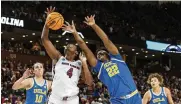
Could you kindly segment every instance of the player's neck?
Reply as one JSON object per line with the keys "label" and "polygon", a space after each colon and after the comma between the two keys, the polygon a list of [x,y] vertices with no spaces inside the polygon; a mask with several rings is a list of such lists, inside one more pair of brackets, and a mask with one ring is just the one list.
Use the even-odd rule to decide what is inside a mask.
{"label": "player's neck", "polygon": [[160,92],[160,86],[156,87],[151,89],[153,89],[153,92]]}
{"label": "player's neck", "polygon": [[74,57],[69,55],[68,57],[66,54],[65,58],[69,61],[73,61],[72,62],[74,61]]}
{"label": "player's neck", "polygon": [[34,77],[36,81],[40,81],[43,80],[43,76],[39,77],[36,76]]}

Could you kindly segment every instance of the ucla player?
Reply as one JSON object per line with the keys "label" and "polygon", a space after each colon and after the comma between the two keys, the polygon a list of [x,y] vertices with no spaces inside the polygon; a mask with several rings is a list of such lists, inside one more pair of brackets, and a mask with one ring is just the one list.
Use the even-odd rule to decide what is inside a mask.
{"label": "ucla player", "polygon": [[[77,85],[79,80],[80,75],[84,75],[86,85],[92,86],[93,82],[92,77],[88,69],[88,67],[85,59],[80,57],[80,60],[75,60],[75,58],[78,54],[76,45],[72,44],[68,44],[64,51],[65,56],[64,56],[56,49],[48,38],[49,30],[48,26],[45,24],[43,29],[41,38],[43,45],[51,59],[56,63],[53,70],[55,71],[52,84],[52,90],[51,94],[49,98],[48,104],[79,104],[79,99],[78,97],[79,89]],[[56,9],[51,7],[48,9],[47,7],[47,15],[55,10]],[[83,66],[83,70],[82,72],[82,68]]]}
{"label": "ucla player", "polygon": [[25,88],[26,90],[26,99],[25,104],[45,104],[47,100],[47,95],[48,91],[51,87],[51,81],[48,81],[43,78],[43,74],[44,70],[43,65],[42,63],[38,63],[38,62],[34,64],[33,67],[34,71],[33,69],[34,77],[32,78],[27,78],[30,77],[31,73],[32,72],[28,69],[24,72],[23,76],[18,80],[16,81],[12,87],[13,90],[22,89],[20,88]]}
{"label": "ucla player", "polygon": [[110,102],[113,104],[141,104],[141,97],[137,89],[132,76],[126,64],[123,60],[117,48],[111,41],[108,37],[99,26],[95,23],[94,16],[89,16],[91,17],[86,16],[88,17],[85,17],[86,21],[84,21],[87,25],[91,26],[103,42],[108,51],[108,52],[102,49],[98,50],[97,53],[97,60],[94,55],[91,51],[87,46],[86,44],[78,34],[75,28],[73,21],[71,26],[67,21],[66,24],[65,26],[64,24],[63,30],[70,31],[73,35],[75,39],[80,47],[84,52],[88,60],[89,64],[93,67],[94,71],[98,73],[98,77],[107,87],[110,94]]}
{"label": "ucla player", "polygon": [[143,98],[143,104],[148,104],[146,103],[153,104],[174,104],[173,100],[172,99],[171,93],[169,89],[165,87],[161,87],[163,84],[163,77],[157,73],[153,73],[155,74],[150,74],[148,78],[148,81],[146,81],[150,84],[151,84],[152,89],[148,90],[145,94]]}

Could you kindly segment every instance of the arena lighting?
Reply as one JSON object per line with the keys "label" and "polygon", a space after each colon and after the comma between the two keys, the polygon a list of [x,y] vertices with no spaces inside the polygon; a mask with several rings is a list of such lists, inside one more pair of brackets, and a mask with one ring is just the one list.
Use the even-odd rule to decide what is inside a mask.
{"label": "arena lighting", "polygon": [[69,38],[65,39],[68,40],[69,40]]}
{"label": "arena lighting", "polygon": [[156,55],[153,54],[152,56],[154,57]]}
{"label": "arena lighting", "polygon": [[122,47],[119,47],[119,49],[122,49]]}
{"label": "arena lighting", "polygon": [[56,42],[59,42],[57,39]]}
{"label": "arena lighting", "polygon": [[138,54],[140,53],[135,53]]}
{"label": "arena lighting", "polygon": [[14,40],[14,38],[11,38],[11,40]]}
{"label": "arena lighting", "polygon": [[24,37],[25,37],[25,35],[21,36]]}
{"label": "arena lighting", "polygon": [[145,53],[148,53],[148,51],[145,51]]}
{"label": "arena lighting", "polygon": [[30,41],[31,44],[33,41]]}
{"label": "arena lighting", "polygon": [[144,57],[147,58],[147,56]]}
{"label": "arena lighting", "polygon": [[88,41],[85,42],[88,43]]}
{"label": "arena lighting", "polygon": [[[85,39],[84,38],[84,37],[82,33],[80,32],[77,33],[81,36],[81,38]],[[61,34],[64,35],[67,33],[72,33],[69,31],[65,31]]]}
{"label": "arena lighting", "polygon": [[135,51],[135,49],[132,49],[132,51]]}
{"label": "arena lighting", "polygon": [[161,54],[164,55],[164,53]]}
{"label": "arena lighting", "polygon": [[32,35],[35,35],[35,33],[32,33]]}
{"label": "arena lighting", "polygon": [[61,38],[61,35],[58,35],[59,38]]}

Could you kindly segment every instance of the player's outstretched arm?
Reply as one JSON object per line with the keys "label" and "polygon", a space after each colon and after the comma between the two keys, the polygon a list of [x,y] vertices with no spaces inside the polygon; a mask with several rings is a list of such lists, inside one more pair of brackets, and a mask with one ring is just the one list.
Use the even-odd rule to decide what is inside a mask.
{"label": "player's outstretched arm", "polygon": [[150,99],[150,92],[148,90],[144,95],[142,100],[142,104],[148,104],[148,103]]}
{"label": "player's outstretched arm", "polygon": [[117,48],[112,42],[101,28],[95,23],[95,18],[94,20],[95,15],[92,16],[92,14],[89,18],[89,16],[85,17],[85,19],[84,23],[88,24],[87,25],[91,26],[96,33],[101,39],[103,41],[104,45],[111,54],[116,55],[119,53],[119,52]]}
{"label": "player's outstretched arm", "polygon": [[171,94],[170,90],[169,89],[164,87],[168,100],[169,104],[174,104]]}
{"label": "player's outstretched arm", "polygon": [[[31,86],[31,83],[29,78],[28,78],[30,75],[30,71],[28,68],[24,73],[22,77],[15,82],[12,87],[13,90],[17,90],[23,88],[27,88]],[[26,79],[27,78],[29,79]]]}
{"label": "player's outstretched arm", "polygon": [[90,71],[89,70],[87,63],[87,61],[85,60],[87,60],[85,56],[84,57],[83,53],[80,53],[79,56],[80,61],[81,59],[83,69],[83,73],[82,74],[84,75],[82,75],[84,79],[84,83],[88,85],[88,89],[89,87],[92,91],[93,87],[92,89],[93,85],[93,78]]}
{"label": "player's outstretched arm", "polygon": [[[57,50],[49,39],[48,37],[49,31],[49,29],[47,25],[45,24],[47,23],[45,23],[42,33],[41,37],[42,43],[46,50],[51,59],[55,59],[58,60],[61,55]],[[50,7],[49,10],[47,7],[47,13],[46,11],[47,15],[48,17],[48,13],[49,14],[55,10],[55,6],[54,8]]]}
{"label": "player's outstretched arm", "polygon": [[85,54],[86,57],[89,63],[92,67],[95,67],[97,63],[97,60],[92,52],[87,46],[83,39],[79,36],[77,32],[73,21],[72,20],[72,25],[70,25],[67,21],[65,26],[65,23],[63,27],[62,27],[64,31],[70,31],[73,35],[75,39],[79,46]]}

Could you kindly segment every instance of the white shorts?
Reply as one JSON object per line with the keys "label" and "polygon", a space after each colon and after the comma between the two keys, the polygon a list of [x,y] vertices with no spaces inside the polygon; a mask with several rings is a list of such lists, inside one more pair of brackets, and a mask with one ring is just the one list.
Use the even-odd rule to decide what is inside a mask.
{"label": "white shorts", "polygon": [[76,94],[76,96],[73,96],[69,98],[66,99],[68,100],[58,99],[50,95],[48,102],[48,104],[79,104],[79,98]]}

